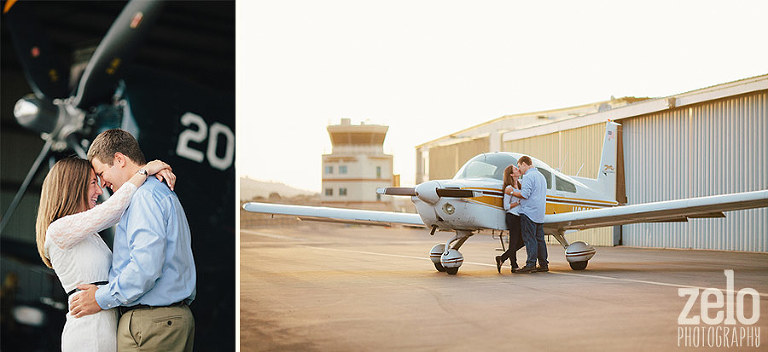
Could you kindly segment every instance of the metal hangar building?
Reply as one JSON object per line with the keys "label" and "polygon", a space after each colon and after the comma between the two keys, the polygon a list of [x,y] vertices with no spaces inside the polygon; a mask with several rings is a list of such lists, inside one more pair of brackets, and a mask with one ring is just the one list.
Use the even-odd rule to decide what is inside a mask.
{"label": "metal hangar building", "polygon": [[[451,178],[461,165],[474,155],[485,152],[510,151],[532,155],[567,174],[596,178],[606,120],[612,120],[622,125],[619,141],[617,200],[622,203],[633,204],[768,189],[768,74],[660,98],[624,98],[569,108],[505,116],[420,145],[416,147],[416,181],[421,182],[428,180]],[[685,248],[761,252],[768,252],[768,208],[725,213],[727,218],[698,219],[687,222],[643,223],[587,230],[566,235],[570,241],[581,240],[596,245],[623,245],[643,247]]]}

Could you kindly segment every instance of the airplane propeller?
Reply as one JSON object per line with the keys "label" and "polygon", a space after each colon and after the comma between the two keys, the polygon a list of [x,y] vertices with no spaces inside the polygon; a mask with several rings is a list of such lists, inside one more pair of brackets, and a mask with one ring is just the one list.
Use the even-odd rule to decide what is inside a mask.
{"label": "airplane propeller", "polygon": [[381,188],[377,189],[377,193],[386,195],[397,196],[418,196],[414,187],[387,187],[385,188]]}
{"label": "airplane propeller", "polygon": [[470,190],[457,189],[447,188],[441,189],[436,189],[436,192],[439,197],[463,198],[470,198],[480,196],[479,192]]}
{"label": "airplane propeller", "polygon": [[8,1],[3,11],[3,19],[7,24],[24,69],[27,80],[34,93],[21,98],[14,107],[14,115],[19,124],[40,134],[45,143],[0,222],[1,234],[18,204],[46,158],[54,152],[70,149],[85,159],[87,142],[82,136],[97,122],[99,116],[94,109],[100,104],[110,103],[125,67],[132,60],[159,14],[163,3],[155,0],[132,0],[123,9],[97,47],[76,85],[76,89],[70,96],[68,92],[69,72],[61,59],[57,59],[50,41],[28,8],[16,2]]}
{"label": "airplane propeller", "polygon": [[458,188],[442,187],[437,181],[428,181],[418,185],[415,187],[387,187],[377,189],[377,193],[385,195],[398,196],[416,196],[422,200],[431,204],[436,204],[440,197],[461,198],[468,198],[477,197],[481,195],[479,191],[467,190]]}
{"label": "airplane propeller", "polygon": [[101,99],[108,98],[119,78],[123,67],[133,58],[149,32],[151,25],[159,15],[162,5],[162,1],[155,1],[133,0],[127,4],[110,28],[90,59],[79,83],[77,92],[73,97],[73,105],[82,108],[95,103]]}

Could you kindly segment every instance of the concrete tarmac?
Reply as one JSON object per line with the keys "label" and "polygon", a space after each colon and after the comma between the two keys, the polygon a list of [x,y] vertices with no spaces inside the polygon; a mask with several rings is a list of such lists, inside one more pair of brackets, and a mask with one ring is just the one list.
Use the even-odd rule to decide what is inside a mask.
{"label": "concrete tarmac", "polygon": [[[453,237],[451,233],[439,232],[433,237],[424,229],[374,227],[306,222],[294,226],[242,228],[240,239],[240,342],[242,351],[294,350],[309,351],[379,351],[383,350],[450,351],[483,350],[552,351],[768,350],[768,254],[709,251],[600,247],[585,271],[572,271],[567,263],[561,246],[549,245],[550,273],[510,274],[508,263],[498,275],[493,258],[501,253],[499,240],[488,235],[473,235],[460,250],[466,260],[455,277],[436,271],[427,255],[433,245]],[[678,320],[690,298],[678,295],[681,288],[699,292],[686,318],[701,316],[701,291],[712,287],[723,296],[723,308],[704,309],[710,318],[733,316],[737,324],[710,324],[680,325]],[[733,309],[728,312],[725,269],[734,270]],[[757,311],[754,306],[748,287],[758,292]],[[518,262],[524,265],[525,249],[518,252]],[[707,297],[716,306],[716,292]]]}

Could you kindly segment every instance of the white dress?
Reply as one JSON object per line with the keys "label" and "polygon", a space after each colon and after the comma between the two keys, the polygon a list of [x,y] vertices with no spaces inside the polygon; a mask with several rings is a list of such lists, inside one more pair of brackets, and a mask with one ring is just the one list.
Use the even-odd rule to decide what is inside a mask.
{"label": "white dress", "polygon": [[[131,199],[137,188],[134,184],[127,182],[104,203],[89,210],[57,219],[48,227],[44,249],[65,291],[70,292],[78,285],[101,281],[108,281],[112,258],[112,253],[97,232],[113,226],[118,223],[123,213],[130,203]],[[116,351],[117,312],[114,308],[79,318],[75,318],[67,313],[61,341],[62,351]],[[80,293],[75,293],[68,298],[71,304],[71,299]]]}

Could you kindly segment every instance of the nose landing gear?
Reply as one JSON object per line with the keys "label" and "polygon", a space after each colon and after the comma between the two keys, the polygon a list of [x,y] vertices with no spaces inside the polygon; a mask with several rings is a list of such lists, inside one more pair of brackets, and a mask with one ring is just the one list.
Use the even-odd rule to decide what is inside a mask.
{"label": "nose landing gear", "polygon": [[[445,272],[451,275],[456,275],[460,267],[463,263],[463,255],[458,250],[468,238],[474,234],[471,231],[457,230],[455,236],[444,244],[438,244],[433,247],[430,252],[430,258],[438,272]],[[457,243],[451,247],[451,244],[455,242]]]}

